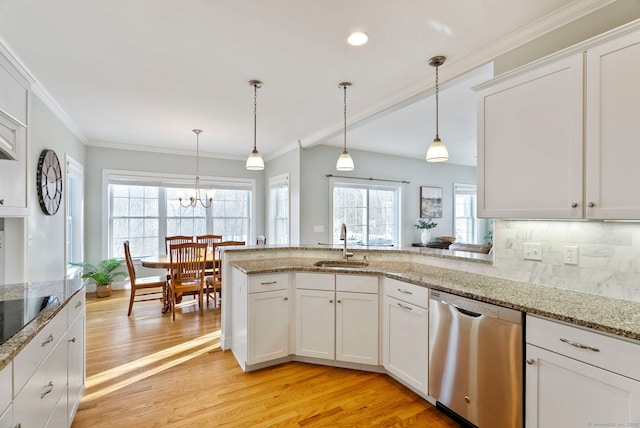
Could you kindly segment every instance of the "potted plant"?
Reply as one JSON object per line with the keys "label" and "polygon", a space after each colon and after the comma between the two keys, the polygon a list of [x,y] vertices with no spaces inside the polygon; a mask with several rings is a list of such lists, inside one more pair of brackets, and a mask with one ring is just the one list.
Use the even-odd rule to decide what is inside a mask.
{"label": "potted plant", "polygon": [[111,285],[115,277],[120,275],[126,277],[128,276],[128,272],[116,270],[124,263],[124,259],[110,258],[99,262],[97,266],[89,263],[73,263],[73,265],[80,266],[84,268],[83,278],[90,278],[94,280],[96,284],[96,297],[109,297],[111,294]]}
{"label": "potted plant", "polygon": [[421,230],[421,240],[422,244],[426,245],[430,241],[431,237],[429,230],[436,227],[437,223],[433,222],[432,219],[422,220],[424,219],[419,219],[417,224],[413,226]]}

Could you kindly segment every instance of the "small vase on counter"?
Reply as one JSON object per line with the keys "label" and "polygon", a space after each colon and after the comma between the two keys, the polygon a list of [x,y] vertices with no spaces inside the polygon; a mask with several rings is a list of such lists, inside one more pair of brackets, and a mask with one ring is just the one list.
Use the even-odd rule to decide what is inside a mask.
{"label": "small vase on counter", "polygon": [[431,234],[429,230],[427,229],[422,229],[420,239],[421,237],[421,243],[424,245],[428,244],[430,242],[431,238]]}

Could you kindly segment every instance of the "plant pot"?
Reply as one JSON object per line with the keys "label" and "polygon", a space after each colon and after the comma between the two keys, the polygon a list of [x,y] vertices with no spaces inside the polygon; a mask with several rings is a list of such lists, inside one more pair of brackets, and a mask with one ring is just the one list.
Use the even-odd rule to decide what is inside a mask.
{"label": "plant pot", "polygon": [[429,230],[427,229],[422,229],[421,236],[421,243],[425,245],[428,244],[431,238],[431,234]]}
{"label": "plant pot", "polygon": [[110,297],[112,293],[111,283],[107,285],[96,286],[96,297],[100,298],[105,297]]}

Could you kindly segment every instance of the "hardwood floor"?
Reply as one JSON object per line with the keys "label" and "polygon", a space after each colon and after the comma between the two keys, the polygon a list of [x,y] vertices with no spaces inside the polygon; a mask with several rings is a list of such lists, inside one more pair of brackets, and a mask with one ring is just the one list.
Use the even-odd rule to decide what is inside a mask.
{"label": "hardwood floor", "polygon": [[132,315],[127,318],[128,292],[115,291],[112,297],[98,299],[90,293],[87,298],[87,387],[74,421],[72,428],[127,427],[456,427],[460,426],[427,402],[386,375],[294,362],[250,373],[242,373],[231,351],[222,352],[219,346],[220,313],[211,304],[202,317],[190,298],[185,299],[173,323],[170,314],[161,314],[159,301],[134,303]]}

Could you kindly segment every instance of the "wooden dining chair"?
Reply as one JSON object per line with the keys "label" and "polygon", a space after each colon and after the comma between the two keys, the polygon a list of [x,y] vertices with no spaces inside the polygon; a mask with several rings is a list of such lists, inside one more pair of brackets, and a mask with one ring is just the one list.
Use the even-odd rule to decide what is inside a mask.
{"label": "wooden dining chair", "polygon": [[169,250],[170,260],[170,272],[171,278],[169,281],[170,299],[172,315],[172,319],[175,320],[175,306],[177,301],[180,300],[183,294],[192,292],[197,293],[198,297],[200,311],[203,312],[203,297],[205,285],[207,250],[207,244],[201,243],[190,242],[179,244],[171,245]]}
{"label": "wooden dining chair", "polygon": [[179,235],[175,235],[173,236],[169,236],[165,237],[166,253],[169,257],[170,245],[194,242],[193,236]]}
{"label": "wooden dining chair", "polygon": [[134,301],[142,301],[161,300],[164,307],[167,301],[166,286],[167,288],[167,281],[165,276],[157,276],[138,278],[136,274],[131,255],[129,241],[124,241],[124,252],[130,280],[131,288],[128,312],[129,317],[131,314]]}
{"label": "wooden dining chair", "polygon": [[207,276],[206,285],[207,295],[212,294],[215,308],[218,308],[219,302],[221,300],[222,284],[222,264],[220,247],[229,246],[244,246],[246,241],[225,241],[213,244],[214,268],[214,274],[208,277]]}

